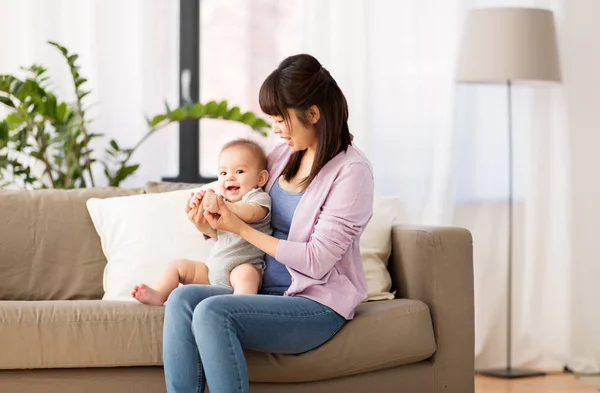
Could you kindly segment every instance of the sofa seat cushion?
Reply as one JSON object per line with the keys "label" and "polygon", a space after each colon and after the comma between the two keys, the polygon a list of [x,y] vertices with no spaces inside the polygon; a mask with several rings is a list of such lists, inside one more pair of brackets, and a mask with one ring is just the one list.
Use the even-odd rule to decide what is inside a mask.
{"label": "sofa seat cushion", "polygon": [[[162,329],[164,308],[141,305],[135,302],[98,301],[0,301],[0,308],[0,369],[96,367],[162,365]],[[283,355],[246,351],[251,382],[297,382],[314,381],[367,372],[417,362],[430,357],[436,349],[429,309],[423,302],[399,299],[386,301],[364,303],[360,305],[353,321],[342,328],[333,339],[316,349],[299,355]]]}
{"label": "sofa seat cushion", "polygon": [[423,303],[419,301],[403,299],[381,301],[364,303],[358,306],[354,319],[340,330],[333,339],[313,350],[299,355],[283,355],[246,351],[250,377],[251,382],[302,382],[315,381],[351,375],[413,363],[429,358],[437,350],[429,308]]}
{"label": "sofa seat cushion", "polygon": [[0,301],[0,369],[47,368],[94,367],[162,365],[162,337],[163,307],[154,307],[142,305],[136,302],[126,302],[90,300],[88,301]]}

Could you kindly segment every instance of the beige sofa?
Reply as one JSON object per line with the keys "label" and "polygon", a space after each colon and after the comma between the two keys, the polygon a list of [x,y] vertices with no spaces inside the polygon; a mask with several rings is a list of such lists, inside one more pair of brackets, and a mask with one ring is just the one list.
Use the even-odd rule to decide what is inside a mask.
{"label": "beige sofa", "polygon": [[[62,393],[131,392],[165,392],[161,355],[163,309],[129,302],[102,301],[102,278],[105,261],[98,237],[86,210],[85,201],[91,197],[105,197],[143,193],[144,189],[97,188],[66,191],[0,191],[0,392],[15,393],[58,392]],[[473,393],[474,343],[472,240],[469,232],[459,228],[397,227],[393,229],[393,254],[389,264],[398,299],[361,304],[353,322],[348,324],[328,343],[303,355],[281,355],[247,351],[252,393],[294,392],[469,393]]]}

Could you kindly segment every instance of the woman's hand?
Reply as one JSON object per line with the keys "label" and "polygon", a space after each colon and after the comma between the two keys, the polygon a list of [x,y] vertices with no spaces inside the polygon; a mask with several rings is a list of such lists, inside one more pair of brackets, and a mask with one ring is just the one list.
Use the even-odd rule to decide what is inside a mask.
{"label": "woman's hand", "polygon": [[195,194],[193,192],[186,203],[185,211],[188,218],[200,231],[206,234],[206,230],[210,229],[210,226],[206,220],[203,214],[202,201],[206,192],[202,190]]}
{"label": "woman's hand", "polygon": [[239,235],[240,231],[246,224],[228,208],[222,196],[216,196],[217,204],[217,211],[215,214],[205,210],[204,217],[208,223],[213,229],[231,232]]}

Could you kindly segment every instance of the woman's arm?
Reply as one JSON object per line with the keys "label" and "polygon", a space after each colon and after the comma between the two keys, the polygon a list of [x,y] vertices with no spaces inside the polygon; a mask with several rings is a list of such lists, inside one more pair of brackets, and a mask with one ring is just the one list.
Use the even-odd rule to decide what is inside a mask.
{"label": "woman's arm", "polygon": [[226,205],[232,212],[246,223],[254,223],[258,222],[266,217],[269,212],[268,208],[255,203],[232,203],[226,201]]}
{"label": "woman's arm", "polygon": [[244,223],[240,228],[239,235],[244,239],[259,249],[271,256],[275,257],[276,252],[280,240],[272,236],[266,234]]}

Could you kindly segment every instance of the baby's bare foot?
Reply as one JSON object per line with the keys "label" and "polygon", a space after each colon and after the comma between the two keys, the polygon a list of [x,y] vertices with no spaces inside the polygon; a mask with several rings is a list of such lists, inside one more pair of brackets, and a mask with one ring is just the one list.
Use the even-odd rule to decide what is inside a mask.
{"label": "baby's bare foot", "polygon": [[131,294],[135,299],[144,304],[158,306],[162,306],[166,300],[166,297],[154,289],[144,284],[140,284],[139,286],[135,286]]}

